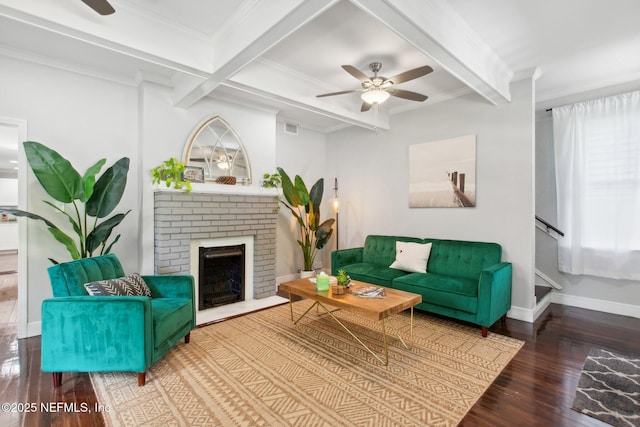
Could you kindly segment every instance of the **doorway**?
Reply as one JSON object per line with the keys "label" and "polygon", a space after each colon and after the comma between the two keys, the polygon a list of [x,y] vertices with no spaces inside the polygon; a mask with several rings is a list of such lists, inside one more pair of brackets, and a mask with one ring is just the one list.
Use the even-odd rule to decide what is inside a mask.
{"label": "doorway", "polygon": [[[0,218],[0,329],[15,334],[20,338],[27,336],[26,285],[27,281],[26,264],[26,223],[9,214],[3,213]],[[22,120],[0,117],[0,206],[8,208],[26,210],[26,159],[24,153],[21,149],[21,143],[26,140],[26,121]]]}
{"label": "doorway", "polygon": [[0,326],[4,327],[5,333],[17,334],[18,308],[17,310],[18,288],[18,276],[17,272],[18,260],[18,253],[16,249],[15,251],[4,251],[0,252]]}

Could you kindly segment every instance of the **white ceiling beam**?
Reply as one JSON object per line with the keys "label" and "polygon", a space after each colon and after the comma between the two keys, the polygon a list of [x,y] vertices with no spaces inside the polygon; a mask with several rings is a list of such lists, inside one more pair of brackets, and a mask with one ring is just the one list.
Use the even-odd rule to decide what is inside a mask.
{"label": "white ceiling beam", "polygon": [[232,81],[227,81],[221,85],[242,93],[251,95],[258,102],[260,98],[271,101],[275,101],[284,105],[295,107],[301,110],[307,111],[340,121],[346,124],[360,127],[372,130],[390,130],[389,116],[383,110],[376,112],[372,111],[368,114],[364,114],[359,112],[348,111],[341,107],[334,106],[330,108],[318,102],[314,103],[310,102],[308,98],[300,99],[291,93],[283,95],[265,91],[259,88]]}
{"label": "white ceiling beam", "polygon": [[445,0],[349,0],[355,5],[381,22],[424,53],[439,63],[443,68],[493,104],[511,100],[509,85],[512,79],[513,73],[507,66],[479,37]]}
{"label": "white ceiling beam", "polygon": [[267,99],[326,117],[342,121],[349,124],[369,129],[389,130],[389,117],[384,109],[362,113],[360,109],[360,103],[356,104],[347,100],[341,103],[314,96],[322,89],[322,83],[310,77],[266,59],[260,58],[225,82],[226,86],[247,93],[254,93],[262,98]]}
{"label": "white ceiling beam", "polygon": [[212,44],[216,49],[212,54],[213,71],[206,80],[191,79],[191,86],[184,79],[174,93],[174,105],[183,108],[187,108],[210,93],[223,82],[257,58],[280,41],[339,1],[337,0],[281,0],[277,2],[262,0],[252,2],[252,7],[243,8],[245,15],[237,19],[235,25],[227,26],[224,31],[216,35]]}

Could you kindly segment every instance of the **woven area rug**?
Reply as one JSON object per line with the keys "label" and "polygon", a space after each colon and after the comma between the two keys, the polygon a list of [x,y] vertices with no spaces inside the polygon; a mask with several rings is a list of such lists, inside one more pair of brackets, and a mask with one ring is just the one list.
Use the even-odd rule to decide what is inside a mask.
{"label": "woven area rug", "polygon": [[631,357],[625,356],[601,349],[591,349],[588,355],[580,377],[572,409],[615,426],[640,426],[640,357]]}
{"label": "woven area rug", "polygon": [[[243,426],[452,426],[458,423],[523,345],[522,341],[491,333],[483,339],[479,329],[439,319],[417,311],[414,320],[414,346],[407,351],[396,338],[389,339],[389,363],[387,367],[379,363],[331,318],[311,312],[295,326],[291,322],[289,305],[286,304],[194,330],[189,344],[180,343],[148,371],[146,387],[138,387],[135,373],[107,373],[91,375],[99,403],[111,409],[105,416],[108,425]],[[339,310],[336,315],[375,351],[383,352],[379,323]],[[392,317],[392,324],[405,336],[409,329],[409,314]],[[311,302],[304,300],[293,304],[295,318],[309,307]]]}

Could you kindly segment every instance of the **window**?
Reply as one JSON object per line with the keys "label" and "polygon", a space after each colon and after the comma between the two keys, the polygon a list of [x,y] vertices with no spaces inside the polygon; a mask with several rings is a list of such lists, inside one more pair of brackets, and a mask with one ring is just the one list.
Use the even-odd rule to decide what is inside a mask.
{"label": "window", "polygon": [[561,271],[576,274],[584,274],[623,279],[640,279],[640,91],[553,109],[559,224],[566,232],[565,237],[559,241],[559,267]]}

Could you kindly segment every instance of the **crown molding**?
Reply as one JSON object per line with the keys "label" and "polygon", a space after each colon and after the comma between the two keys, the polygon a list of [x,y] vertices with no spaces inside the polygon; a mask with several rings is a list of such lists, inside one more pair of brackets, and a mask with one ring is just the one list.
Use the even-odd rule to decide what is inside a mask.
{"label": "crown molding", "polygon": [[0,45],[0,55],[8,57],[13,59],[66,71],[90,77],[108,81],[127,86],[137,86],[135,78],[127,75],[121,74],[104,72],[100,70],[71,63],[71,62],[51,57],[9,47],[5,45]]}

